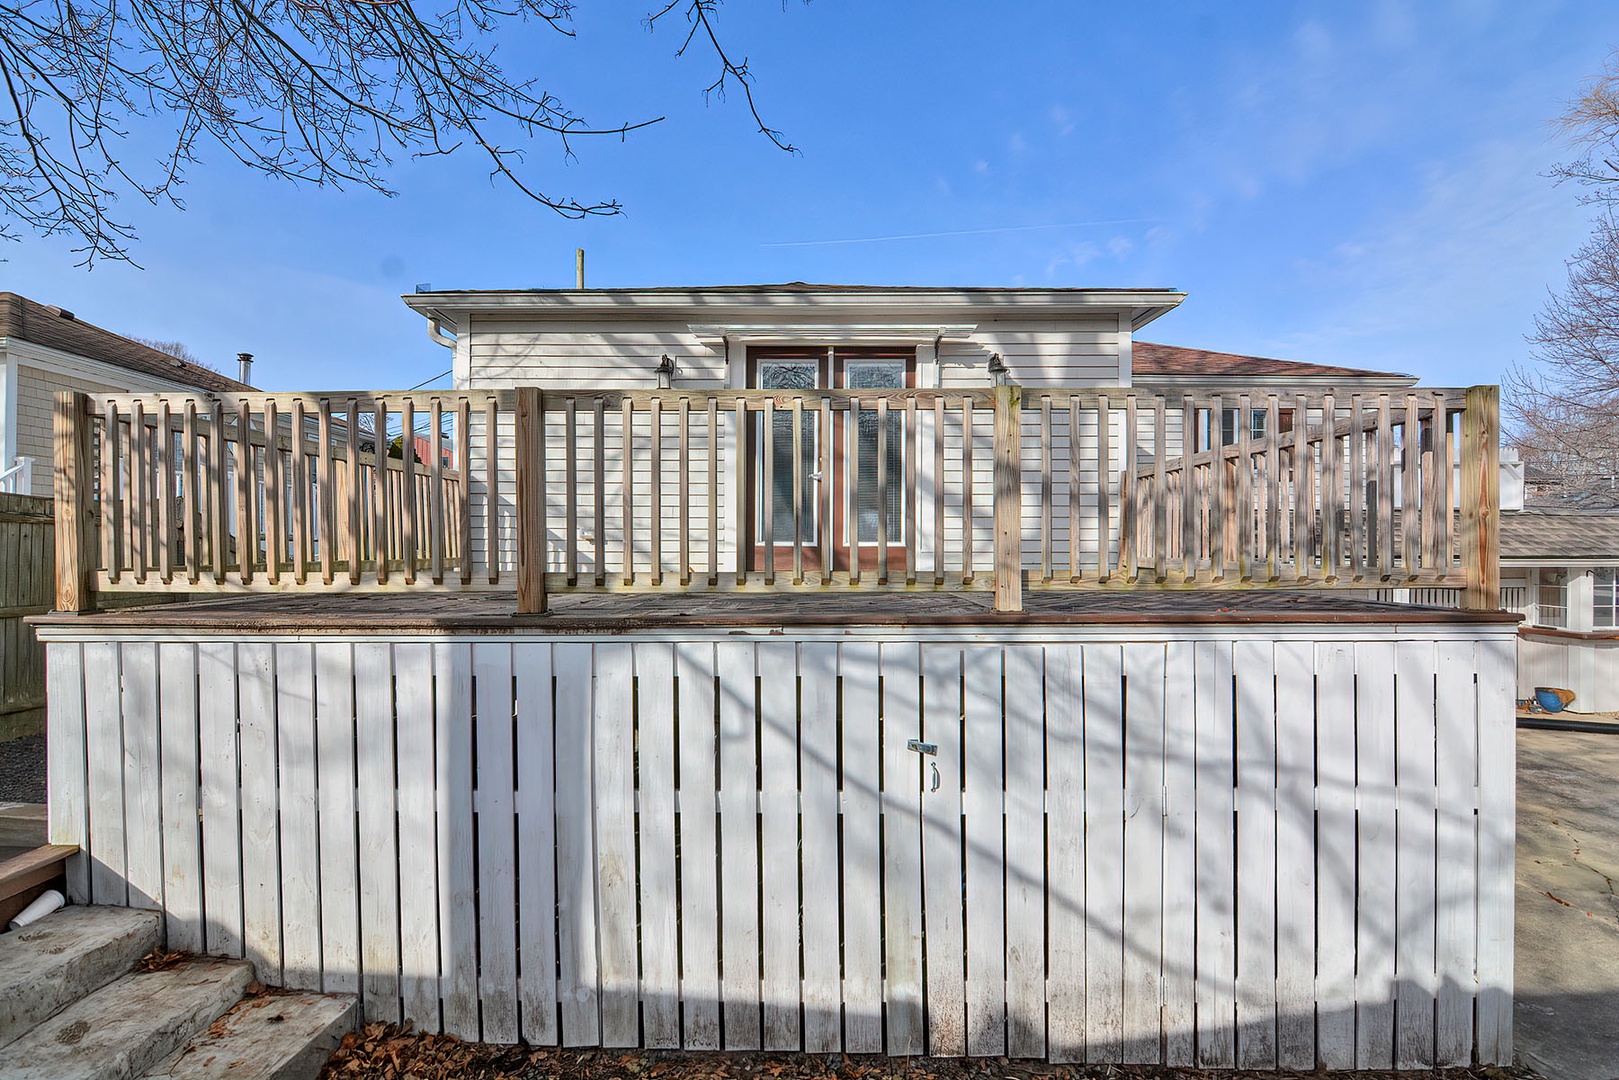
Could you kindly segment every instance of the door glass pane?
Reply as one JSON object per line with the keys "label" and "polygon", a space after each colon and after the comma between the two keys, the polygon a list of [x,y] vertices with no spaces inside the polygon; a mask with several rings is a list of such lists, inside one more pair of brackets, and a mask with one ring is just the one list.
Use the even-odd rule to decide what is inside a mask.
{"label": "door glass pane", "polygon": [[[862,407],[858,417],[857,453],[859,458],[859,485],[856,502],[859,543],[876,543],[878,536],[878,418],[876,410]],[[890,543],[899,543],[903,538],[904,470],[903,414],[891,408],[887,420],[886,463],[887,467],[886,504],[887,538]],[[847,362],[845,366],[845,381],[848,389],[897,389],[905,386],[905,363],[900,360]]]}
{"label": "door glass pane", "polygon": [[[793,532],[793,426],[790,412],[778,410],[774,415],[769,437],[772,445],[774,473],[760,484],[761,502],[757,510],[755,533],[760,544],[770,539],[766,534],[762,499],[770,497],[775,540],[779,543],[791,543]],[[800,538],[803,543],[814,543],[816,538],[816,514],[815,482],[817,443],[817,415],[806,410],[802,423],[802,444],[797,448],[802,461],[801,521]],[[814,361],[770,361],[759,363],[759,382],[762,389],[813,391],[816,387],[819,364]],[[763,473],[764,420],[761,415],[757,421],[760,438],[758,470]]]}

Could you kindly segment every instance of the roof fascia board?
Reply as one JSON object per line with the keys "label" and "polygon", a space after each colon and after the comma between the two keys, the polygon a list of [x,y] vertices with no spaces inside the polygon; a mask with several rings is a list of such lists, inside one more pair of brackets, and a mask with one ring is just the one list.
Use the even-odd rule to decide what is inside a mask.
{"label": "roof fascia board", "polygon": [[[400,297],[408,307],[421,313],[453,309],[483,316],[509,314],[540,318],[580,314],[595,316],[656,314],[698,322],[717,322],[716,316],[757,318],[761,309],[816,313],[816,317],[834,317],[840,312],[882,312],[902,319],[911,313],[966,312],[992,317],[1008,312],[1023,315],[1101,315],[1116,311],[1129,311],[1138,326],[1177,306],[1186,294],[1168,290],[1071,291],[1015,290],[978,292],[922,292],[910,291],[713,293],[696,290],[677,292],[619,292],[558,290],[546,292],[497,291],[406,294]],[[925,317],[908,319],[913,322],[936,322]]]}
{"label": "roof fascia board", "polygon": [[178,390],[214,396],[216,392],[184,380],[156,375],[71,353],[18,338],[0,338],[0,345],[13,360],[51,372],[105,384],[126,384],[132,379],[146,380],[160,390]]}

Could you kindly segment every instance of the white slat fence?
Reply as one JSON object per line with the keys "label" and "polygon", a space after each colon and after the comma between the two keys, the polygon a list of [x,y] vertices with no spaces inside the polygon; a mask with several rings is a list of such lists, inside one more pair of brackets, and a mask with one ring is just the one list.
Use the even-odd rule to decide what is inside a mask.
{"label": "white slat fence", "polygon": [[52,840],[84,847],[69,879],[74,901],[160,907],[171,946],[251,958],[266,984],[362,993],[366,1015],[498,1042],[978,1055],[1262,1068],[1382,1068],[1510,1059],[1513,823],[1511,628],[1427,625],[1388,629],[1030,631],[1010,640],[945,631],[904,640],[824,635],[300,639],[193,636],[98,641],[50,627]]}

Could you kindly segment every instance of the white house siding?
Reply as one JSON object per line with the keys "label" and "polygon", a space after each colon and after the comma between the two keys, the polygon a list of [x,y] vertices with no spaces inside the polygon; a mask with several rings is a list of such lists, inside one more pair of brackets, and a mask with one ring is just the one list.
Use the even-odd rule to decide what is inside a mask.
{"label": "white house siding", "polygon": [[27,366],[20,366],[17,379],[18,397],[16,416],[16,455],[34,458],[36,491],[48,491],[54,454],[54,428],[55,394],[62,389],[90,393],[120,392],[124,388]]}
{"label": "white house siding", "polygon": [[691,333],[686,322],[561,322],[530,320],[471,319],[470,383],[475,389],[535,385],[550,389],[642,389],[656,386],[653,370],[664,353],[676,362],[678,384],[693,389],[717,389],[726,386],[725,354],[708,349]]}
{"label": "white house siding", "polygon": [[[162,909],[170,947],[250,958],[267,985],[362,993],[365,1016],[497,1042],[995,1056],[1275,1069],[1421,1067],[1511,1060],[1513,812],[1508,626],[1000,627],[428,636],[360,630],[337,637],[50,627],[52,841],[80,846],[67,882],[74,901]],[[936,758],[906,748],[919,738],[937,745]]]}
{"label": "white house siding", "polygon": [[992,354],[1000,354],[1009,371],[1009,380],[1026,387],[1110,386],[1120,384],[1120,335],[1116,318],[1042,322],[994,320],[980,322],[967,341],[945,340],[939,347],[940,386],[949,387],[982,387],[988,383],[987,365]]}

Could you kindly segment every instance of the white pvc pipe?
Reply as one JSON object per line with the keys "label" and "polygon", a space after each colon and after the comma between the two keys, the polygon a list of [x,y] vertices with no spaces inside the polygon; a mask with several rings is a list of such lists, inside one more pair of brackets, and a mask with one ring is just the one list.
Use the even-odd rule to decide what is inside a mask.
{"label": "white pvc pipe", "polygon": [[65,897],[61,892],[54,890],[47,890],[32,902],[10,922],[9,929],[14,930],[20,929],[33,923],[61,908],[65,905]]}

